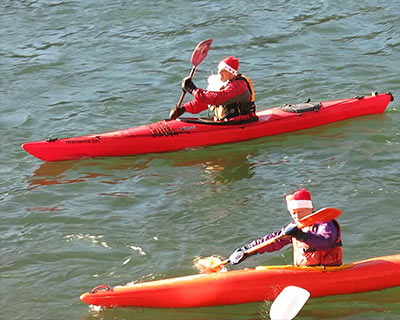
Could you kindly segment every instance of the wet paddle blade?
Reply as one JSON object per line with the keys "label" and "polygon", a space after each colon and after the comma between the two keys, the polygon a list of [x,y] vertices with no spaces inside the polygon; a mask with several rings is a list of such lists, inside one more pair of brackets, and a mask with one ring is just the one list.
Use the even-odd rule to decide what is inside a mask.
{"label": "wet paddle blade", "polygon": [[310,296],[310,292],[302,288],[295,286],[288,286],[282,290],[271,306],[270,311],[270,316],[271,320],[290,320],[294,318],[299,312],[302,308]]}
{"label": "wet paddle blade", "polygon": [[201,273],[211,273],[227,271],[227,270],[223,264],[222,265],[221,257],[215,256],[212,256],[203,258],[198,257],[194,259],[194,267]]}
{"label": "wet paddle blade", "polygon": [[208,39],[199,43],[194,50],[192,54],[191,61],[192,65],[195,67],[197,67],[206,57],[210,48],[213,39]]}

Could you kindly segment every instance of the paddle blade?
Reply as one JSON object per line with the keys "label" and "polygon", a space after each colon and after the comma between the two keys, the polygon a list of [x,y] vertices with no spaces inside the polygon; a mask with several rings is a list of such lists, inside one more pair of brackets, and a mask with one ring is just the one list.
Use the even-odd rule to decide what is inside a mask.
{"label": "paddle blade", "polygon": [[337,217],[341,215],[342,211],[340,209],[334,208],[323,208],[298,221],[297,224],[298,227],[301,228],[317,223],[322,223],[331,221],[337,218]]}
{"label": "paddle blade", "polygon": [[288,286],[282,290],[271,306],[270,311],[270,316],[271,320],[290,320],[294,318],[299,312],[302,308],[310,296],[310,292],[302,288],[295,286]]}
{"label": "paddle blade", "polygon": [[212,273],[224,271],[228,271],[222,263],[221,258],[217,256],[211,256],[209,257],[202,258],[198,257],[194,259],[194,267],[199,270],[200,273]]}
{"label": "paddle blade", "polygon": [[208,39],[199,43],[194,50],[192,54],[191,61],[192,65],[195,67],[197,67],[206,57],[210,48],[213,39]]}

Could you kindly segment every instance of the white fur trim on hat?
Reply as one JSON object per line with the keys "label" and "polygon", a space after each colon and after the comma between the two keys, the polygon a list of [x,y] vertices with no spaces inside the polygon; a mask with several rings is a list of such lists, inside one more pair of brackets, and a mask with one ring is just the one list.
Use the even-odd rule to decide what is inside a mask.
{"label": "white fur trim on hat", "polygon": [[218,71],[220,72],[221,70],[225,70],[231,73],[236,76],[238,74],[237,70],[236,70],[229,65],[222,61],[218,64]]}
{"label": "white fur trim on hat", "polygon": [[311,200],[291,200],[287,201],[287,207],[289,211],[294,210],[292,209],[307,208],[313,208],[313,204]]}

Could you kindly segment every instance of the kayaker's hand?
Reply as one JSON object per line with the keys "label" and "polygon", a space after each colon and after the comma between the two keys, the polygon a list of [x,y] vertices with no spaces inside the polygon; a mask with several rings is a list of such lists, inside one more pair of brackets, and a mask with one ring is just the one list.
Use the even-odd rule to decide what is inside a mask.
{"label": "kayaker's hand", "polygon": [[245,249],[242,247],[243,248],[238,248],[230,255],[229,260],[232,265],[238,264],[245,260],[249,255],[247,254]]}
{"label": "kayaker's hand", "polygon": [[181,106],[179,109],[177,106],[174,106],[171,110],[169,115],[170,119],[176,119],[184,113],[187,111],[185,109],[184,106]]}
{"label": "kayaker's hand", "polygon": [[289,224],[282,229],[282,235],[290,237],[294,237],[300,240],[303,240],[304,242],[306,235],[306,233],[305,233],[299,229],[297,227],[296,223],[293,222]]}
{"label": "kayaker's hand", "polygon": [[296,223],[293,222],[285,226],[282,230],[282,235],[287,236],[293,236],[298,230]]}
{"label": "kayaker's hand", "polygon": [[181,84],[182,88],[184,91],[192,94],[193,90],[197,89],[197,88],[190,77],[186,77],[182,79],[182,83]]}

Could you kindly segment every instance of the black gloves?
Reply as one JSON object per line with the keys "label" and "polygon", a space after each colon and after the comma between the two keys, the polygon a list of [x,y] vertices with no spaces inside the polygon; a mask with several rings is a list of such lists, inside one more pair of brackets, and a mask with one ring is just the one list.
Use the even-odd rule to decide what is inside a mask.
{"label": "black gloves", "polygon": [[280,231],[282,232],[281,234],[285,236],[294,237],[299,240],[304,242],[307,237],[307,234],[302,231],[299,229],[297,227],[296,223],[292,222],[286,226]]}
{"label": "black gloves", "polygon": [[182,88],[184,91],[192,94],[193,90],[197,89],[197,88],[194,84],[191,78],[190,77],[186,77],[182,79],[182,83],[181,84]]}
{"label": "black gloves", "polygon": [[[197,88],[194,84],[190,77],[186,77],[182,79],[182,84],[181,82],[182,89],[184,92],[188,92],[191,93]],[[169,115],[170,119],[176,119],[184,113],[186,112],[184,106],[178,108],[177,106],[174,106],[171,110]]]}
{"label": "black gloves", "polygon": [[170,119],[176,119],[184,113],[186,112],[185,108],[183,107],[185,106],[183,106],[179,108],[176,106],[174,106],[171,110],[169,115]]}

